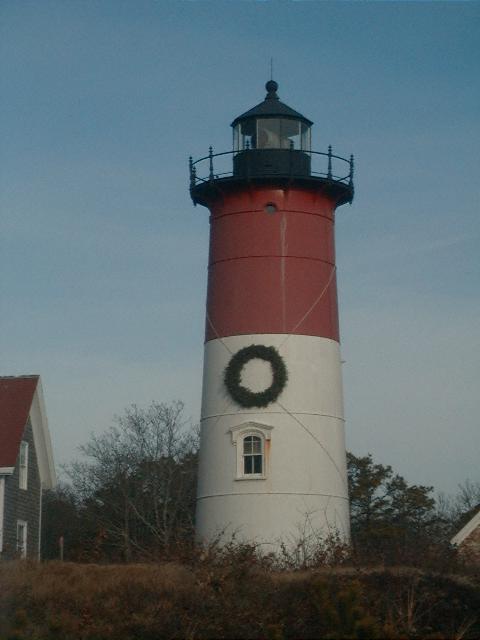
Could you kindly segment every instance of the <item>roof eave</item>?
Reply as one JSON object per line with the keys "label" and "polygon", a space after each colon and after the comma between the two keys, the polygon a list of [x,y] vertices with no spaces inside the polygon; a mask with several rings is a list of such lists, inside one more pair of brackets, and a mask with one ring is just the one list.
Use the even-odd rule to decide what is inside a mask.
{"label": "roof eave", "polygon": [[480,509],[464,526],[450,541],[451,545],[457,546],[461,544],[476,528],[480,526]]}
{"label": "roof eave", "polygon": [[14,473],[15,467],[0,467],[0,475],[11,475]]}
{"label": "roof eave", "polygon": [[239,122],[252,118],[282,118],[299,120],[310,126],[314,124],[313,122],[281,101],[271,100],[265,100],[236,118],[231,124],[232,128]]}

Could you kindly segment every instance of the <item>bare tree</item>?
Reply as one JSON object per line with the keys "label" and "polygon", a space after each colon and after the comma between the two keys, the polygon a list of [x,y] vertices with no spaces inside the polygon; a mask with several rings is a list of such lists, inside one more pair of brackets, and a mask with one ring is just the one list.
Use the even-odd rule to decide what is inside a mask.
{"label": "bare tree", "polygon": [[480,482],[467,479],[464,483],[458,485],[458,493],[453,496],[442,493],[437,497],[437,512],[445,527],[446,535],[450,536],[454,533],[469,520],[480,507]]}
{"label": "bare tree", "polygon": [[168,549],[172,543],[191,538],[193,526],[198,438],[197,433],[183,416],[184,403],[177,401],[170,404],[153,402],[146,410],[134,405],[125,410],[124,415],[115,418],[115,424],[100,436],[92,435],[89,442],[80,448],[86,460],[73,462],[66,470],[77,494],[91,517],[95,518],[110,543],[120,549],[125,560],[129,561],[135,556],[149,552]]}

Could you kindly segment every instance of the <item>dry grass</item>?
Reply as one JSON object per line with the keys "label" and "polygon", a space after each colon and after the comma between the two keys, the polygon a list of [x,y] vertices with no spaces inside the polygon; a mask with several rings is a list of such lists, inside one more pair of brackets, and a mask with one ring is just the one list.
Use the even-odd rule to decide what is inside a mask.
{"label": "dry grass", "polygon": [[480,637],[480,590],[475,578],[433,574],[406,567],[365,569],[352,567],[322,568],[298,571],[273,571],[247,558],[233,557],[218,563],[207,562],[190,565],[175,563],[124,565],[108,565],[57,563],[33,564],[18,562],[0,564],[0,639],[5,640],[153,640],[171,638],[270,638],[276,640],[292,638],[453,638],[464,640]]}
{"label": "dry grass", "polygon": [[147,626],[160,617],[163,608],[167,613],[172,601],[189,596],[194,588],[194,576],[186,567],[170,564],[154,567],[147,565],[90,565],[50,563],[38,565],[19,562],[0,565],[0,612],[0,638],[14,632],[13,637],[24,638],[101,638],[132,637],[129,630],[135,628],[137,617],[142,616],[142,626]]}

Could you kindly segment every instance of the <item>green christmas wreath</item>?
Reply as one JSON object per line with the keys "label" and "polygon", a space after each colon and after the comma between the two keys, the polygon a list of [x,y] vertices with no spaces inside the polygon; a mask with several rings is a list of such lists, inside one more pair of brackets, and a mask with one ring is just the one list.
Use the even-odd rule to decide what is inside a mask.
{"label": "green christmas wreath", "polygon": [[[236,403],[243,407],[265,407],[276,400],[285,387],[288,377],[287,369],[283,359],[276,349],[272,346],[268,347],[263,345],[251,345],[241,349],[233,355],[225,370],[224,377],[224,383],[230,395]],[[259,392],[254,392],[245,387],[241,383],[241,373],[246,363],[255,358],[264,360],[271,364],[273,375],[272,385],[263,391]]]}

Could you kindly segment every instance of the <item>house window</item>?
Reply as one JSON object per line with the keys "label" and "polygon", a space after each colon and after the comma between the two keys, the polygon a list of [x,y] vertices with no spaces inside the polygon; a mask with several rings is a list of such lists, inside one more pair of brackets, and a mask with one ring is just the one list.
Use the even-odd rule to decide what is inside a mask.
{"label": "house window", "polygon": [[262,475],[264,466],[263,461],[264,454],[263,453],[263,438],[255,435],[248,435],[243,438],[243,473],[245,476],[250,475]]}
{"label": "house window", "polygon": [[0,476],[0,555],[3,549],[3,540],[4,512],[5,484],[5,480],[4,476]]}
{"label": "house window", "polygon": [[20,489],[27,490],[28,470],[28,442],[22,441],[20,445],[19,464],[19,485]]}
{"label": "house window", "polygon": [[16,549],[21,558],[26,558],[27,552],[27,522],[21,520],[17,520],[17,538]]}

